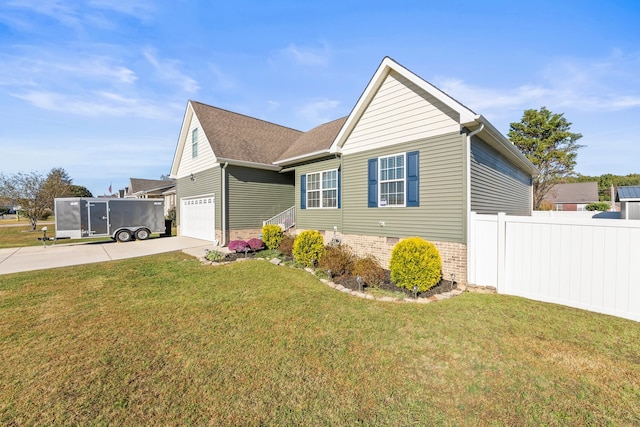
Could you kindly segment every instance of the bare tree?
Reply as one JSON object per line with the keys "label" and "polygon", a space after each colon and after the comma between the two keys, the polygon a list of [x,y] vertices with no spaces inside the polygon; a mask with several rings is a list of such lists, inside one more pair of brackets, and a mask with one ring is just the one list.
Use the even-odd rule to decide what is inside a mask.
{"label": "bare tree", "polygon": [[32,230],[35,230],[39,219],[44,217],[54,209],[54,198],[68,195],[71,182],[71,180],[64,169],[58,168],[53,168],[45,178],[37,172],[25,173],[20,172],[12,176],[6,176],[0,173],[0,196],[10,199],[23,215],[30,220]]}

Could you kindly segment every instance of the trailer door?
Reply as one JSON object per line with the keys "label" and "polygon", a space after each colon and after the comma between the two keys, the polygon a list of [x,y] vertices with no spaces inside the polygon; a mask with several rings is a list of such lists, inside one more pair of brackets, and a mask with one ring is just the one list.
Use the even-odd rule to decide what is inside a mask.
{"label": "trailer door", "polygon": [[89,236],[108,235],[108,225],[107,206],[107,202],[95,202],[93,201],[88,203],[89,219]]}

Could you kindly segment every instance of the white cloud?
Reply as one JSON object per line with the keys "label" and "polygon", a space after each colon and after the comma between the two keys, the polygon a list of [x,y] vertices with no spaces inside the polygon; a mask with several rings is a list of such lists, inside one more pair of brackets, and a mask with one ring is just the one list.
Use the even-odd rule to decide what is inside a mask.
{"label": "white cloud", "polygon": [[38,91],[34,90],[11,95],[17,98],[24,100],[37,107],[46,110],[84,116],[98,117],[107,116],[113,116],[117,117],[132,116],[154,119],[173,119],[180,112],[173,107],[162,107],[161,105],[136,98],[129,98],[122,95],[110,92],[94,92],[83,95],[72,95],[48,91]]}
{"label": "white cloud", "polygon": [[572,110],[586,112],[595,112],[618,111],[640,107],[640,83],[637,78],[637,71],[640,67],[640,55],[623,55],[619,52],[615,52],[607,58],[588,59],[566,58],[550,62],[540,71],[537,79],[512,88],[490,88],[471,85],[459,79],[434,79],[434,84],[439,88],[478,113],[490,116],[506,116],[515,111],[546,106],[551,109]]}
{"label": "white cloud", "polygon": [[159,79],[168,82],[178,85],[187,93],[197,93],[200,87],[197,81],[183,73],[179,68],[180,64],[179,61],[173,60],[165,60],[161,62],[156,56],[152,49],[148,49],[142,53],[146,59],[154,68]]}
{"label": "white cloud", "polygon": [[236,89],[238,85],[233,77],[226,73],[221,70],[217,65],[213,64],[209,64],[208,67],[212,74],[213,80],[209,82],[207,82],[207,86],[226,91]]}
{"label": "white cloud", "polygon": [[116,0],[90,0],[88,5],[97,9],[108,10],[132,16],[141,19],[145,19],[149,17],[155,9],[153,2],[142,0],[128,0],[124,1]]}
{"label": "white cloud", "polygon": [[281,104],[279,102],[270,100],[267,100],[267,112],[272,112],[278,110]]}
{"label": "white cloud", "polygon": [[440,89],[446,93],[478,113],[488,110],[501,109],[509,109],[529,104],[534,100],[536,104],[540,100],[551,95],[551,91],[543,87],[530,85],[526,85],[511,89],[495,89],[478,87],[466,84],[464,81],[457,79],[436,79],[435,85]]}
{"label": "white cloud", "polygon": [[34,30],[36,26],[14,15],[16,11],[27,11],[53,19],[64,26],[80,30],[94,26],[113,29],[117,27],[118,20],[111,16],[107,17],[104,12],[114,12],[131,16],[143,21],[150,20],[155,7],[152,2],[144,0],[115,1],[111,0],[92,0],[86,3],[75,3],[63,0],[11,0],[5,4],[4,9],[8,12],[1,15],[1,19],[13,26],[24,29],[29,28]]}
{"label": "white cloud", "polygon": [[102,56],[85,56],[81,54],[59,55],[55,52],[51,52],[40,49],[28,50],[21,56],[0,55],[0,84],[25,84],[32,85],[36,82],[41,85],[56,82],[72,81],[75,86],[79,80],[92,79],[97,79],[110,84],[115,83],[133,84],[138,78],[136,73],[129,68],[116,63],[113,59]]}
{"label": "white cloud", "polygon": [[5,7],[15,9],[26,9],[30,11],[53,19],[66,26],[73,27],[79,27],[81,22],[80,15],[78,11],[63,0],[49,0],[45,1],[39,0],[13,0],[6,3]]}
{"label": "white cloud", "polygon": [[297,116],[305,121],[312,126],[316,126],[330,121],[336,119],[335,114],[336,108],[340,105],[340,101],[321,98],[322,99],[317,99],[302,106],[297,112]]}
{"label": "white cloud", "polygon": [[327,66],[330,62],[331,52],[327,44],[323,43],[321,47],[317,48],[311,47],[301,47],[294,44],[291,44],[285,48],[280,50],[277,56],[285,59],[289,62],[292,62],[298,65],[309,67]]}

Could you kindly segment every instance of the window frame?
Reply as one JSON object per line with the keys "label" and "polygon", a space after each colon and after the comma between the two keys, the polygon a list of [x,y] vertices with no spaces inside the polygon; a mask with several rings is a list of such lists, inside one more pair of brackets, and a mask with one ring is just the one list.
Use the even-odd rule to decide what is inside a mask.
{"label": "window frame", "polygon": [[[315,172],[306,173],[305,192],[305,209],[339,209],[339,182],[338,184],[339,177],[339,173],[337,168],[331,169]],[[324,187],[324,173],[335,173],[333,180],[335,182],[335,186],[331,187]],[[309,197],[311,193],[318,193],[318,206],[311,206]],[[318,175],[318,188],[310,190],[309,186],[312,180],[310,176]],[[324,206],[325,199],[331,199],[335,200],[335,206]],[[329,198],[324,195],[326,191],[331,191],[335,191],[335,198]]]}
{"label": "window frame", "polygon": [[192,141],[191,145],[192,151],[191,150],[192,158],[197,158],[198,156],[198,128],[194,128],[192,131]]}
{"label": "window frame", "polygon": [[[378,184],[377,182],[378,190],[378,207],[383,208],[402,208],[407,207],[407,152],[402,152],[389,155],[381,156],[378,157],[377,171]],[[383,205],[382,188],[382,184],[393,182],[399,182],[402,181],[403,200],[403,204],[395,204],[391,205],[386,202]],[[403,179],[390,179],[382,180],[382,159],[396,158],[401,156],[403,160],[402,171]],[[396,165],[393,169],[399,169]]]}

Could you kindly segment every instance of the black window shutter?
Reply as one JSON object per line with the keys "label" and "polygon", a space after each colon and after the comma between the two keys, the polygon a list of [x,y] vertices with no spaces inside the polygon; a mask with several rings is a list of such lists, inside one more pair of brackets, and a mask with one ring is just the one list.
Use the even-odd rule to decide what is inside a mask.
{"label": "black window shutter", "polygon": [[407,190],[406,207],[415,207],[419,206],[419,152],[417,151],[407,153],[407,164],[406,168],[407,182]]}
{"label": "black window shutter", "polygon": [[338,168],[337,171],[337,208],[341,208],[341,168]]}
{"label": "black window shutter", "polygon": [[378,207],[378,158],[368,159],[368,207]]}
{"label": "black window shutter", "polygon": [[300,177],[300,208],[302,209],[306,209],[306,174],[302,174]]}

